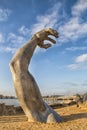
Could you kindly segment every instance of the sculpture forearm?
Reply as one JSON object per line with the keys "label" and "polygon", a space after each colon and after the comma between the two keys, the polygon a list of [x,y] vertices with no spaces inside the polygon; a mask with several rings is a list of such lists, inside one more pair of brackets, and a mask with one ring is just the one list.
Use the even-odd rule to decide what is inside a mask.
{"label": "sculpture forearm", "polygon": [[[16,64],[18,61],[21,62],[22,66],[24,65],[27,71],[28,67],[28,65],[32,56],[35,49],[37,45],[38,41],[37,37],[33,36],[30,41],[29,41],[23,46],[19,49],[12,59],[10,63],[10,68],[13,68],[11,67],[16,66]],[[14,64],[15,64],[15,65],[14,66]]]}

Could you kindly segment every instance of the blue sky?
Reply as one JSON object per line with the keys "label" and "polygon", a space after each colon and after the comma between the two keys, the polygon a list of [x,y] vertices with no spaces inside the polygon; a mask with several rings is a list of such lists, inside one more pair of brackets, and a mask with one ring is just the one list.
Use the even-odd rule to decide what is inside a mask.
{"label": "blue sky", "polygon": [[12,79],[9,67],[9,63],[15,52],[32,37],[33,34],[41,29],[50,27],[56,29],[59,33],[59,39],[56,40],[57,44],[52,46],[52,47],[47,50],[41,49],[38,47],[36,48],[35,53],[31,61],[30,68],[31,73],[33,74],[38,84],[42,94],[46,95],[49,94],[71,94],[87,92],[87,0],[18,0],[0,0],[0,94],[9,95],[15,95]]}

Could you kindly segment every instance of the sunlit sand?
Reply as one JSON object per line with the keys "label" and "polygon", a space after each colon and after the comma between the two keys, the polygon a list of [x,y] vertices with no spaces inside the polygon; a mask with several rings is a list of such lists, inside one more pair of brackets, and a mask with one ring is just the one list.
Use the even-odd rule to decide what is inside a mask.
{"label": "sunlit sand", "polygon": [[39,123],[40,122],[36,123],[32,123],[27,121],[27,117],[24,114],[12,116],[0,116],[0,130],[87,130],[87,105],[81,105],[78,107],[75,106],[77,105],[72,105],[74,106],[69,106],[60,108],[56,108],[55,111],[56,111],[63,117],[64,121],[61,123],[49,123],[51,124]]}

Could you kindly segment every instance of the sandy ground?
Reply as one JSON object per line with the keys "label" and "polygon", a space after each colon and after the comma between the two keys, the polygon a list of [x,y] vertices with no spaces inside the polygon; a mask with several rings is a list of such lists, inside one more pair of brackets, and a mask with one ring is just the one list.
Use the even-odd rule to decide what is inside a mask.
{"label": "sandy ground", "polygon": [[27,121],[27,117],[25,115],[9,116],[0,116],[0,130],[87,130],[87,106],[81,105],[80,107],[72,106],[61,108],[55,109],[55,111],[56,111],[63,117],[64,121],[65,122],[59,123],[46,124],[44,123],[31,123]]}

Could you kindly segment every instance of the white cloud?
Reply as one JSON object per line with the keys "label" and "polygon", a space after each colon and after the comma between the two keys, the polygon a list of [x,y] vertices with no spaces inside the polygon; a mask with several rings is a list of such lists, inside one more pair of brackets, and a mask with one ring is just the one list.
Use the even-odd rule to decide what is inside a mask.
{"label": "white cloud", "polygon": [[87,47],[85,46],[80,47],[76,46],[77,47],[72,47],[66,48],[66,51],[78,51],[78,50],[82,51],[87,50]]}
{"label": "white cloud", "polygon": [[54,13],[43,15],[45,16],[37,16],[37,23],[35,24],[31,27],[32,29],[31,30],[31,34],[34,34],[42,29],[46,28],[51,27],[51,28],[55,26],[53,25],[55,25],[57,21],[56,16],[57,18],[57,13],[56,12],[52,12]]}
{"label": "white cloud", "polygon": [[87,54],[83,54],[81,55],[76,57],[74,62],[76,63],[72,64],[71,64],[67,66],[68,68],[72,70],[81,69],[87,69]]}
{"label": "white cloud", "polygon": [[71,64],[67,66],[70,70],[83,70],[87,69],[87,62],[83,62],[85,63],[79,63]]}
{"label": "white cloud", "polygon": [[[68,82],[64,82],[59,84],[61,90],[62,87],[64,91],[65,90],[66,90],[66,94],[70,94],[71,95],[72,94],[83,93],[87,91],[87,81],[85,80],[86,81],[74,82],[72,81]],[[68,90],[65,89],[68,87]]]}
{"label": "white cloud", "polygon": [[68,22],[64,25],[59,27],[60,37],[61,37],[60,42],[62,40],[64,42],[72,40],[70,41],[75,40],[76,40],[81,37],[83,37],[87,35],[87,23],[80,23],[79,19],[75,17],[72,18],[68,21],[70,22]]}
{"label": "white cloud", "polygon": [[[38,15],[36,18],[37,22],[31,26],[30,30],[23,25],[19,30],[20,34],[26,35],[29,31],[31,35],[34,34],[42,29],[47,28],[49,27],[58,29],[60,36],[58,41],[62,43],[63,42],[71,41],[76,40],[81,37],[83,37],[87,35],[87,22],[81,23],[80,20],[80,16],[81,12],[84,12],[86,10],[86,6],[81,9],[80,6],[81,6],[85,3],[86,5],[86,0],[84,3],[82,0],[78,0],[78,2],[72,7],[71,14],[73,14],[71,18],[67,21],[69,22],[64,22],[64,23],[62,26],[59,22],[60,19],[63,18],[64,18],[64,13],[60,15],[59,11],[62,9],[63,6],[64,5],[58,2],[55,4],[49,9],[48,9],[44,15]],[[73,11],[77,12],[78,10],[79,14],[79,15],[74,15],[74,12]],[[63,10],[62,10],[63,12],[65,11]]]}
{"label": "white cloud", "polygon": [[58,30],[59,30],[60,36],[60,40],[59,38],[60,42],[64,42],[76,40],[79,38],[81,38],[85,36],[87,36],[87,22],[85,22],[81,23],[81,14],[85,12],[87,9],[87,0],[78,0],[78,2],[72,7],[71,11],[72,17],[68,20],[69,21],[65,23],[61,26],[60,26]]}
{"label": "white cloud", "polygon": [[[71,18],[66,20],[66,23],[64,20],[63,24],[60,24],[61,18],[64,18],[64,13],[60,15],[59,10],[60,12],[60,10],[64,12],[65,11],[61,8],[63,8],[63,4],[61,4],[58,2],[55,4],[49,9],[48,9],[44,15],[38,15],[36,18],[37,22],[31,26],[31,28],[29,29],[24,25],[19,28],[18,31],[21,34],[19,35],[20,34],[17,35],[13,33],[9,33],[7,41],[9,41],[9,43],[13,43],[17,48],[17,44],[20,44],[21,45],[26,42],[26,39],[22,36],[27,36],[28,34],[32,34],[31,35],[44,28],[48,28],[49,27],[53,28],[58,29],[59,34],[60,36],[58,40],[58,42],[64,43],[64,42],[76,40],[81,37],[87,36],[87,22],[85,22],[81,23],[80,20],[80,14],[86,10],[86,5],[83,7],[83,10],[81,6],[82,6],[81,3],[83,4],[85,3],[86,4],[86,1],[84,2],[82,0],[78,0],[78,1],[72,8],[71,12],[72,16]],[[85,47],[81,48],[77,48],[79,47],[75,48],[71,48],[72,51],[79,50],[85,50]],[[40,51],[40,50],[38,47],[36,50],[36,53]],[[77,11],[78,12],[80,13],[77,15],[75,15]],[[68,47],[66,50],[70,50]]]}
{"label": "white cloud", "polygon": [[84,55],[81,55],[75,58],[77,59],[75,60],[78,64],[78,62],[83,62],[87,61],[87,54],[82,54]]}
{"label": "white cloud", "polygon": [[72,15],[76,16],[80,16],[83,12],[87,10],[87,0],[78,0],[76,4],[72,7]]}
{"label": "white cloud", "polygon": [[18,29],[19,33],[25,36],[29,34],[30,30],[23,25],[24,26],[22,26]]}
{"label": "white cloud", "polygon": [[81,68],[81,64],[78,64],[74,63],[76,64],[71,64],[67,66],[70,70],[74,70],[79,69]]}
{"label": "white cloud", "polygon": [[52,28],[55,27],[57,22],[59,19],[59,17],[58,12],[61,6],[61,4],[60,3],[56,3],[53,7],[49,9],[47,13],[44,15],[39,15],[36,17],[37,21],[37,23],[36,23],[31,26],[31,31],[30,29],[31,34],[34,34],[42,29],[46,28],[50,28],[48,27]]}
{"label": "white cloud", "polygon": [[82,86],[86,86],[87,88],[87,80],[85,80],[82,84]]}
{"label": "white cloud", "polygon": [[8,45],[6,46],[1,46],[0,48],[0,52],[4,52],[9,53],[10,52],[11,53],[15,53],[21,46],[22,45],[26,42],[26,39],[24,37],[17,35],[13,33],[9,33],[7,39],[7,41],[6,41]]}
{"label": "white cloud", "polygon": [[17,44],[21,44],[25,43],[26,40],[25,39],[23,36],[20,36],[13,33],[9,33],[8,36],[7,42],[8,41],[11,43]]}
{"label": "white cloud", "polygon": [[0,52],[7,52],[8,54],[8,52],[12,53],[12,54],[16,52],[17,49],[12,47],[0,47]]}
{"label": "white cloud", "polygon": [[21,46],[22,45],[26,42],[26,39],[24,37],[17,35],[13,33],[9,33],[7,39],[7,41],[6,41],[8,45],[6,46],[0,46],[0,52],[4,52],[9,53],[10,52],[11,53],[15,53]]}
{"label": "white cloud", "polygon": [[2,34],[0,32],[0,43],[3,43],[4,42],[4,38]]}
{"label": "white cloud", "polygon": [[7,21],[8,18],[11,13],[11,10],[7,9],[1,9],[0,7],[0,21]]}

